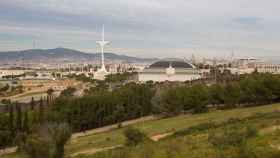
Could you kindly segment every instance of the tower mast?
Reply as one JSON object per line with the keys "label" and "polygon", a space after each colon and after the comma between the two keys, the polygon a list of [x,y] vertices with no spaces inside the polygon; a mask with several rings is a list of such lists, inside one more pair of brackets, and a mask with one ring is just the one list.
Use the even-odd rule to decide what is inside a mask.
{"label": "tower mast", "polygon": [[101,69],[100,70],[107,72],[105,67],[104,56],[104,49],[105,45],[109,44],[109,41],[105,41],[104,32],[104,26],[103,24],[102,31],[102,41],[98,41],[96,42],[100,45],[101,49]]}

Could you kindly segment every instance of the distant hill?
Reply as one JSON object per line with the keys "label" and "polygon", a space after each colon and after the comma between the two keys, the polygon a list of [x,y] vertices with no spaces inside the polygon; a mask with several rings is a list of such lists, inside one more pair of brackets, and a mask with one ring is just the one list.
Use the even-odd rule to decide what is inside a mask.
{"label": "distant hill", "polygon": [[[65,61],[73,62],[74,61],[91,61],[100,60],[102,54],[98,53],[85,53],[80,51],[64,48],[57,48],[53,49],[32,49],[28,50],[16,51],[0,52],[0,61],[12,61],[10,62],[17,61],[27,60],[36,62],[37,61],[44,62],[44,61],[48,62]],[[151,62],[156,60],[158,59],[152,58],[140,58],[123,55],[119,55],[114,53],[104,53],[106,60],[116,61],[131,62]]]}

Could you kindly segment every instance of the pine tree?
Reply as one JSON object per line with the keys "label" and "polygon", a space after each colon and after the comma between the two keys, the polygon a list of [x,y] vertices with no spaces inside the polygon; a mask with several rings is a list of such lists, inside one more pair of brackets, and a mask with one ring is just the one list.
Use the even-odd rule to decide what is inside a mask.
{"label": "pine tree", "polygon": [[9,106],[9,129],[12,136],[14,136],[15,132],[14,131],[14,107],[11,103]]}
{"label": "pine tree", "polygon": [[28,113],[26,110],[24,113],[23,129],[24,132],[28,133],[30,128],[29,127],[29,118]]}
{"label": "pine tree", "polygon": [[45,116],[44,111],[43,98],[40,99],[39,108],[39,117],[38,115],[39,119],[39,122],[42,124],[44,122]]}
{"label": "pine tree", "polygon": [[32,97],[30,102],[31,110],[34,110],[35,104],[34,98]]}
{"label": "pine tree", "polygon": [[21,108],[18,104],[17,102],[16,104],[16,114],[17,112],[16,121],[16,129],[19,131],[23,130],[22,129],[22,112]]}

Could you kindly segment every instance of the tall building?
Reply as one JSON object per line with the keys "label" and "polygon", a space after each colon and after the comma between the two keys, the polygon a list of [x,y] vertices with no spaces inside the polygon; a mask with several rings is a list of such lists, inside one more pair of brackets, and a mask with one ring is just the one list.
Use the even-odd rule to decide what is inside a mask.
{"label": "tall building", "polygon": [[97,41],[97,45],[98,43],[101,48],[101,68],[97,70],[94,74],[94,79],[100,80],[104,80],[106,75],[108,74],[108,73],[105,67],[104,54],[104,49],[105,45],[109,44],[109,41],[105,41],[104,38],[104,27],[103,25],[102,32],[102,39],[101,41]]}

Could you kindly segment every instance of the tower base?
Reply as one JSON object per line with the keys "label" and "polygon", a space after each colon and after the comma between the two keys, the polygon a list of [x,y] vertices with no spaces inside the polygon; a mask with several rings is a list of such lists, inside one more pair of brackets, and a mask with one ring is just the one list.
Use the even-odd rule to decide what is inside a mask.
{"label": "tower base", "polygon": [[100,68],[102,69],[98,69],[94,74],[94,79],[99,80],[105,80],[106,75],[108,75],[108,73],[106,69],[104,68]]}

